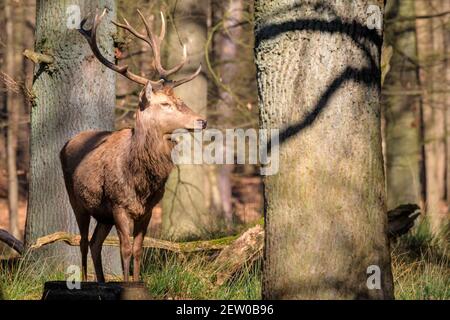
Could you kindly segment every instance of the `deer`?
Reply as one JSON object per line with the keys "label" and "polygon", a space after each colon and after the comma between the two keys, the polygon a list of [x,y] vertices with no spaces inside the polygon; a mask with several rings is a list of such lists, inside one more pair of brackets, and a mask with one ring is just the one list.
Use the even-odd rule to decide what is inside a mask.
{"label": "deer", "polygon": [[[125,283],[129,281],[130,261],[133,255],[133,281],[140,281],[140,264],[143,251],[143,241],[155,206],[163,197],[165,184],[174,165],[171,159],[171,151],[176,144],[171,138],[171,134],[178,129],[190,131],[206,129],[207,122],[203,117],[192,110],[180,99],[175,96],[173,88],[190,81],[201,73],[201,64],[193,74],[178,80],[169,80],[168,76],[180,71],[187,61],[187,50],[184,44],[182,61],[167,71],[161,64],[161,46],[166,30],[164,15],[161,11],[161,27],[159,36],[154,33],[144,15],[137,10],[145,28],[146,34],[140,33],[133,28],[124,17],[124,23],[111,21],[118,27],[123,29],[149,45],[154,58],[153,63],[160,79],[154,80],[131,72],[127,66],[111,62],[99,50],[96,39],[97,29],[106,13],[106,8],[100,16],[96,11],[90,30],[85,28],[86,18],[82,20],[78,30],[87,41],[95,58],[109,69],[142,86],[135,115],[135,127],[114,131],[84,131],[71,138],[60,151],[60,159],[66,188],[80,233],[80,245],[82,268],[82,280],[87,282],[87,256],[90,248],[97,282],[105,282],[101,256],[102,246],[112,227],[116,227],[119,240],[124,279]],[[88,237],[91,218],[95,219],[97,223],[90,241]],[[133,241],[131,241],[131,226]]]}

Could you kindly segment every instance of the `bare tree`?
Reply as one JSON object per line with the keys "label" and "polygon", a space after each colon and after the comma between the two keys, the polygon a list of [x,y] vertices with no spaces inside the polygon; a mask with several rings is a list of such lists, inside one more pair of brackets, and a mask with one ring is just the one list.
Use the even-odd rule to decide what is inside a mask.
{"label": "bare tree", "polygon": [[[300,299],[304,298],[337,299],[393,299],[393,289],[388,238],[380,122],[380,55],[382,43],[382,30],[369,23],[382,23],[383,1],[356,0],[336,2],[332,1],[256,0],[255,5],[255,17],[257,78],[260,102],[260,119],[263,128],[280,128],[279,174],[264,177],[265,216],[266,223],[265,256],[263,274],[263,297],[267,299]],[[380,11],[372,10],[372,17],[368,13],[368,7],[375,3]]]}

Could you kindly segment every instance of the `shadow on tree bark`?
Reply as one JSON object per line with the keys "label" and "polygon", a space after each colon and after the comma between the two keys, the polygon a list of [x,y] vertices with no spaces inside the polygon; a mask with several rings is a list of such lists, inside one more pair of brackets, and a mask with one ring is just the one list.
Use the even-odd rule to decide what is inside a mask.
{"label": "shadow on tree bark", "polygon": [[[312,110],[300,121],[281,130],[279,138],[281,144],[312,124],[327,106],[329,100],[345,82],[350,81],[358,82],[366,85],[367,87],[376,86],[378,91],[381,91],[381,70],[378,62],[376,62],[369,48],[364,42],[367,41],[378,48],[382,48],[383,39],[375,29],[371,29],[355,21],[351,22],[344,22],[337,18],[331,21],[327,21],[318,19],[304,19],[269,25],[256,30],[256,38],[255,47],[258,47],[262,41],[272,39],[287,32],[296,31],[313,31],[333,34],[338,33],[349,36],[352,40],[364,53],[368,61],[368,66],[361,69],[357,69],[349,66],[333,81],[329,85],[327,89],[321,96],[319,100]],[[268,145],[268,151],[270,151],[270,142]]]}

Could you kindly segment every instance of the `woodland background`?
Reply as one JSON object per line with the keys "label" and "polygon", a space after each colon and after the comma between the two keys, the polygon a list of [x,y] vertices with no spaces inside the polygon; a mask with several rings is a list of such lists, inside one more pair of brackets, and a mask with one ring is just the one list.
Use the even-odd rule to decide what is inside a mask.
{"label": "woodland background", "polygon": [[[392,244],[396,298],[450,299],[450,273],[447,253],[450,185],[450,0],[392,0],[387,3],[385,19],[382,69],[385,75],[381,96],[383,145],[388,211],[404,204],[418,204],[422,213],[412,231]],[[186,72],[201,62],[204,70],[199,80],[180,88],[177,94],[196,110],[207,115],[210,128],[259,128],[258,98],[254,52],[254,3],[250,0],[180,0],[134,1],[116,0],[118,17],[123,16],[143,30],[136,13],[137,7],[147,16],[153,16],[152,23],[159,29],[159,10],[165,11],[169,29],[164,51],[165,61],[172,65],[181,55],[183,43],[187,43],[190,59]],[[36,4],[34,0],[2,0],[0,6],[0,69],[0,227],[23,240],[30,186],[30,112],[33,107],[31,89],[33,80],[34,64],[22,54],[26,49],[33,50],[35,44]],[[182,167],[168,182],[166,195],[152,219],[148,236],[176,241],[215,239],[238,234],[262,221],[263,203],[263,188],[258,166],[248,165]],[[217,288],[201,277],[205,263],[202,259],[181,257],[152,252],[148,258],[154,266],[147,270],[150,289],[157,297],[212,298],[257,298],[260,294],[260,260],[254,262],[226,286]],[[115,57],[118,61],[146,74],[152,73],[152,61],[147,47],[119,31],[116,41]],[[115,128],[133,126],[133,112],[140,89],[117,75],[115,105]],[[42,278],[32,277],[30,270],[21,269],[27,281],[4,281],[8,298],[34,298],[46,271],[42,270]],[[61,224],[50,216],[41,231],[57,231]],[[3,259],[12,253],[4,248]],[[53,143],[43,136],[41,143]]]}

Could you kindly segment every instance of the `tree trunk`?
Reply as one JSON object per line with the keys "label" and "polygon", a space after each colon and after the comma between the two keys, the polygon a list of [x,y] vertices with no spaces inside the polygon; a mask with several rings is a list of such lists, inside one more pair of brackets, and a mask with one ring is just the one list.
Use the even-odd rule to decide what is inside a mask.
{"label": "tree trunk", "polygon": [[[423,114],[424,136],[425,169],[426,179],[426,207],[432,230],[435,235],[439,232],[448,211],[446,200],[446,153],[445,120],[446,93],[444,93],[445,75],[442,71],[444,58],[444,28],[441,17],[430,19],[416,19],[416,25],[417,43],[420,66],[420,84],[423,90]],[[415,1],[416,15],[431,15],[442,12],[442,1],[438,0]]]}
{"label": "tree trunk", "polygon": [[[230,0],[228,1],[212,0],[213,28],[218,30],[214,33],[213,44],[213,58],[216,66],[215,70],[220,80],[220,85],[217,86],[217,102],[215,109],[214,125],[219,126],[224,123],[228,125],[232,124],[232,119],[233,114],[236,109],[236,101],[234,101],[232,94],[227,90],[234,90],[233,86],[236,82],[242,66],[238,64],[240,53],[238,43],[242,38],[243,29],[241,25],[244,11],[244,2],[241,0]],[[213,204],[213,207],[221,212],[227,226],[231,228],[233,220],[232,201],[231,176],[234,166],[229,164],[217,167],[216,171],[218,186],[220,197],[220,204]]]}
{"label": "tree trunk", "polygon": [[[171,174],[166,185],[166,191],[162,203],[163,210],[162,231],[163,238],[174,240],[180,240],[198,238],[211,232],[214,224],[213,218],[209,213],[207,205],[208,193],[206,168],[201,165],[178,165]],[[186,0],[178,2],[173,1],[172,11],[176,29],[171,25],[168,34],[168,65],[174,65],[182,58],[182,47],[180,41],[186,45],[189,57],[189,62],[177,76],[181,77],[186,73],[192,73],[204,60],[205,47],[207,32],[207,24],[208,0]],[[204,70],[199,76],[189,83],[176,88],[175,93],[182,100],[195,112],[205,115],[207,103],[207,79]]]}
{"label": "tree trunk", "polygon": [[[66,13],[67,5],[60,1],[42,1],[37,1],[36,38],[35,51],[53,56],[55,62],[49,65],[42,63],[36,65],[33,86],[34,101],[31,114],[31,140],[30,187],[28,213],[26,227],[26,244],[30,245],[38,238],[59,231],[79,233],[65,187],[59,159],[59,152],[66,142],[79,132],[90,129],[101,130],[113,130],[115,99],[115,73],[108,70],[95,59],[87,43],[76,29],[76,23],[70,28],[72,21]],[[108,13],[99,29],[97,40],[101,49],[109,59],[113,61],[113,39],[116,29],[110,22],[116,15],[115,2],[111,0],[78,1],[81,11],[81,19],[93,13],[96,7],[108,9]],[[56,257],[63,265],[80,263],[79,248],[69,249],[61,244],[47,247],[42,254],[46,257]],[[118,250],[113,251],[103,250],[103,259],[106,272],[120,273]]]}
{"label": "tree trunk", "polygon": [[[34,44],[35,26],[36,7],[35,0],[26,0],[21,2],[23,2],[22,15],[20,23],[21,27],[21,33],[23,33],[23,39],[22,46],[18,52],[17,56],[22,70],[23,85],[27,88],[32,88],[34,64],[23,56],[23,50],[33,48]],[[21,193],[25,191],[24,196],[27,197],[28,185],[27,182],[24,186],[20,185],[21,181],[28,182],[29,167],[30,159],[30,147],[29,143],[30,135],[30,122],[31,102],[29,96],[26,94],[22,94],[21,107],[22,117],[20,118],[19,137],[19,142],[18,146],[19,150],[19,158],[18,169],[22,172],[23,178],[19,180],[19,189]]]}
{"label": "tree trunk", "polygon": [[[17,156],[18,134],[20,107],[20,99],[19,92],[15,91],[11,88],[7,88],[7,108],[8,116],[7,139],[7,161],[8,183],[8,198],[9,220],[9,229],[12,235],[17,238],[22,238],[19,231],[18,216],[19,192],[19,186],[17,172]],[[20,34],[14,33],[13,26],[13,9],[11,1],[7,0],[5,4],[6,34],[6,72],[11,78],[16,79],[18,75],[15,71],[15,62],[16,64],[15,50],[18,40],[16,37],[22,38]]]}
{"label": "tree trunk", "polygon": [[394,21],[386,26],[386,42],[394,47],[394,52],[391,62],[392,68],[387,77],[385,85],[386,91],[396,92],[385,97],[386,141],[387,150],[386,155],[387,205],[389,210],[403,204],[423,204],[421,181],[421,146],[420,135],[421,121],[420,112],[421,105],[420,96],[405,95],[404,91],[413,90],[418,87],[418,69],[415,62],[417,53],[415,34],[415,20],[400,22],[394,19],[415,16],[414,3],[410,1],[389,2],[386,10],[388,19]]}
{"label": "tree trunk", "polygon": [[256,26],[256,57],[261,127],[267,129],[280,128],[279,173],[264,178],[264,188],[266,228],[265,253],[263,273],[263,299],[393,299],[393,289],[388,238],[380,122],[380,55],[382,43],[382,30],[368,28],[369,15],[367,11],[369,4],[376,3],[383,12],[383,1],[356,0],[335,2],[280,0],[257,0],[255,4]]}
{"label": "tree trunk", "polygon": [[[450,23],[450,17],[446,15],[446,24],[447,28],[445,34],[445,53],[446,51],[445,60],[446,80],[445,82],[447,95],[445,107],[445,115],[446,127],[445,131],[446,141],[446,195],[447,205],[450,200],[450,33],[448,27]],[[445,1],[443,5],[443,10],[449,13],[450,9],[450,1]],[[449,215],[447,212],[447,222],[448,224]]]}

